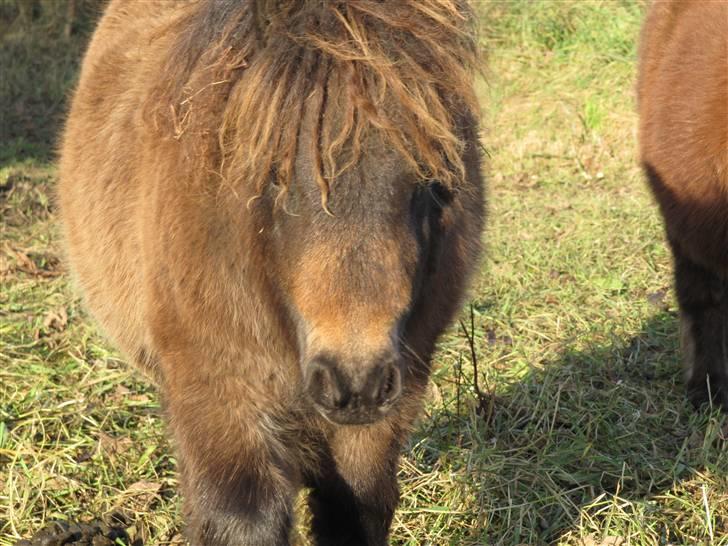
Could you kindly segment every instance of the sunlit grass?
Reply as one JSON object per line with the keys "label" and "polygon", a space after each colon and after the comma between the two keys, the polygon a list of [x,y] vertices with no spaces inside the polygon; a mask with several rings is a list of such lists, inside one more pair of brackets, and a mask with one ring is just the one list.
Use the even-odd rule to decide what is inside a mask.
{"label": "sunlit grass", "polygon": [[[457,324],[442,341],[427,408],[401,462],[402,501],[393,526],[392,543],[406,545],[583,545],[728,544],[728,421],[717,412],[694,412],[684,400],[678,354],[676,308],[671,287],[671,267],[659,217],[637,168],[633,95],[636,44],[643,5],[630,1],[499,1],[480,1],[483,40],[491,58],[486,81],[479,86],[485,111],[484,144],[488,151],[489,217],[485,237],[487,253],[472,292],[474,346],[485,412],[479,412],[468,338]],[[134,533],[150,545],[177,542],[181,524],[175,477],[175,461],[166,440],[156,392],[120,360],[90,322],[71,293],[61,264],[50,196],[55,172],[45,161],[14,161],[15,150],[3,149],[0,176],[0,545],[7,546],[55,518],[93,519],[112,513],[124,513]],[[470,331],[470,306],[461,318]]]}

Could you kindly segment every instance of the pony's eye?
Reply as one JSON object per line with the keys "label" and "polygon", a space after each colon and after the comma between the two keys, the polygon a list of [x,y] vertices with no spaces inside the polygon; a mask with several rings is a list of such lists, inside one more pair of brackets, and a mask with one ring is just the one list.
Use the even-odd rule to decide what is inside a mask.
{"label": "pony's eye", "polygon": [[438,206],[442,208],[452,203],[454,196],[454,191],[437,181],[432,181],[428,187],[431,195]]}

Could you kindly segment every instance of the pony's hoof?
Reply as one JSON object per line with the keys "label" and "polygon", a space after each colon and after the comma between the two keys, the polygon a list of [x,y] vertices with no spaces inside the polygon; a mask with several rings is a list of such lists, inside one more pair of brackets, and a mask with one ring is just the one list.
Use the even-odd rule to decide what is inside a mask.
{"label": "pony's hoof", "polygon": [[724,412],[728,412],[728,384],[724,381],[720,381],[710,379],[699,382],[691,381],[687,387],[687,392],[688,398],[695,409],[699,410],[704,407],[718,407]]}

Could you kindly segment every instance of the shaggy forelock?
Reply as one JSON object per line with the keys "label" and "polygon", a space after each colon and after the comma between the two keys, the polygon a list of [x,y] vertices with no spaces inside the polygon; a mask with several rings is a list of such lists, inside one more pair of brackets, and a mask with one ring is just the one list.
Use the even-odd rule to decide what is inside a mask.
{"label": "shaggy forelock", "polygon": [[[198,0],[175,22],[179,36],[168,60],[168,81],[158,114],[166,117],[176,139],[210,129],[208,118],[219,102],[218,171],[227,182],[254,184],[259,195],[271,181],[279,187],[278,198],[284,198],[293,177],[294,165],[300,146],[309,146],[324,208],[332,185],[339,174],[357,163],[369,138],[377,136],[396,149],[419,180],[436,180],[452,189],[464,179],[463,150],[466,142],[458,123],[478,117],[479,109],[473,88],[474,73],[478,68],[478,51],[471,11],[463,0],[245,0]],[[319,108],[312,123],[302,124],[306,107]]]}

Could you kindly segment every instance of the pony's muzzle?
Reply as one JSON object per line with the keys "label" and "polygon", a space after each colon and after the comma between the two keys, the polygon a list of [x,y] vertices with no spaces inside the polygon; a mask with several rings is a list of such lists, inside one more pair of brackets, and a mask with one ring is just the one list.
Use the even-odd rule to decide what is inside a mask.
{"label": "pony's muzzle", "polygon": [[384,417],[402,392],[402,374],[398,358],[378,358],[378,363],[359,370],[354,374],[344,369],[333,359],[318,356],[310,362],[306,368],[306,390],[314,405],[326,418],[337,424],[346,425],[372,423]]}

